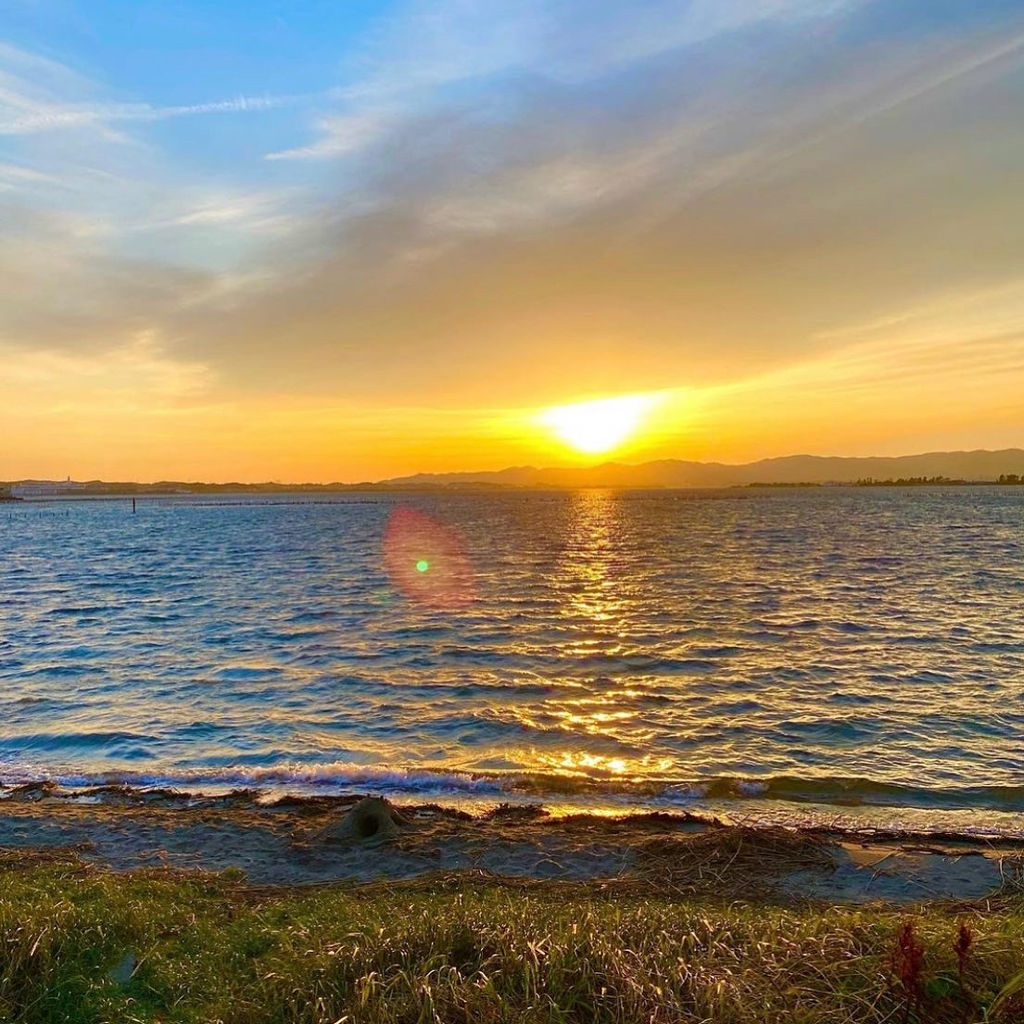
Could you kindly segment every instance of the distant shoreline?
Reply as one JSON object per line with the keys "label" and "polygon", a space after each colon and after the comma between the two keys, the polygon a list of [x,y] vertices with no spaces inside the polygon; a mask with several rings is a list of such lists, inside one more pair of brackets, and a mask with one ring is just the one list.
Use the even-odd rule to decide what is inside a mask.
{"label": "distant shoreline", "polygon": [[[158,485],[132,484],[104,485],[94,488],[86,486],[72,490],[47,492],[27,492],[0,498],[0,504],[87,500],[114,500],[128,498],[191,498],[221,495],[285,496],[299,494],[324,496],[367,493],[380,494],[478,494],[567,493],[585,490],[601,490],[640,493],[705,492],[763,490],[844,489],[880,488],[1024,487],[1024,480],[978,480],[944,479],[937,480],[889,479],[877,480],[822,482],[756,482],[716,486],[678,486],[594,484],[492,485],[478,483],[402,485],[389,484],[319,485],[203,484],[191,489],[167,489]],[[281,501],[288,504],[312,504],[317,502]]]}
{"label": "distant shoreline", "polygon": [[24,498],[50,497],[159,496],[225,494],[366,493],[566,491],[596,488],[614,490],[718,490],[741,487],[918,486],[987,486],[1024,484],[1024,448],[930,453],[902,456],[862,457],[799,455],[769,458],[742,464],[665,459],[632,464],[609,461],[598,465],[514,466],[498,470],[421,473],[355,482],[206,481],[157,479],[152,482],[25,478],[0,482],[0,491]]}

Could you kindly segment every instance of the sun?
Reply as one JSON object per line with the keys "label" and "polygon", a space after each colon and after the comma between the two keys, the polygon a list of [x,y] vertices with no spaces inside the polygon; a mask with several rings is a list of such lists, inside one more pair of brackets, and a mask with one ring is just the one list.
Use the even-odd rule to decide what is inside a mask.
{"label": "sun", "polygon": [[589,454],[606,453],[619,446],[637,432],[660,398],[658,394],[636,394],[557,406],[547,409],[539,417],[540,423],[566,444],[582,453]]}

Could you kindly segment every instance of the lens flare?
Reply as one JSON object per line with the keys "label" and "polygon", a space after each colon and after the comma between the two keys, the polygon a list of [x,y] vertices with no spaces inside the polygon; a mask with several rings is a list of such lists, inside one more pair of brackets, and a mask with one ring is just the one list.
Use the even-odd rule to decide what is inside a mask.
{"label": "lens flare", "polygon": [[465,604],[474,597],[472,572],[457,532],[423,512],[409,507],[395,509],[389,518],[384,531],[383,548],[385,568],[395,588],[408,600],[438,608],[454,608]]}

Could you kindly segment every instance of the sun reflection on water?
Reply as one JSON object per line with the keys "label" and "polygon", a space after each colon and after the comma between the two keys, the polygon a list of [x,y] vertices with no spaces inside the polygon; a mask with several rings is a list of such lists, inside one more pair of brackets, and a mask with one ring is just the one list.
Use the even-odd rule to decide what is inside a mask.
{"label": "sun reflection on water", "polygon": [[562,609],[563,615],[594,625],[613,622],[622,616],[623,602],[615,572],[617,527],[619,518],[618,497],[615,492],[603,490],[580,491],[573,495],[569,510],[570,522],[567,534],[567,543],[558,567],[560,589],[565,598]]}
{"label": "sun reflection on water", "polygon": [[[568,496],[568,518],[562,551],[553,574],[559,602],[556,614],[566,631],[560,646],[566,657],[579,663],[621,653],[628,628],[631,594],[622,577],[624,535],[620,494],[609,490],[586,490]],[[623,780],[649,778],[671,769],[671,759],[648,754],[638,755],[632,751],[637,740],[652,741],[654,733],[640,722],[637,699],[643,696],[643,690],[622,687],[616,680],[598,678],[570,697],[560,685],[561,694],[547,699],[533,714],[517,712],[518,721],[531,728],[564,733],[568,746],[524,751],[524,758],[544,771],[569,777],[610,777]]]}
{"label": "sun reflection on water", "polygon": [[573,777],[616,777],[624,780],[652,778],[672,768],[672,759],[654,757],[647,755],[638,757],[608,756],[582,751],[564,751],[555,755],[542,755],[537,759],[544,770]]}
{"label": "sun reflection on water", "polygon": [[435,788],[498,799],[527,776],[530,794],[690,801],[711,780],[715,799],[859,805],[882,799],[915,806],[994,821],[1020,814],[1019,723],[1012,714],[1024,674],[1019,581],[1011,557],[1020,547],[1021,488],[915,489],[897,496],[878,489],[818,489],[710,495],[545,492],[406,497],[422,514],[399,516],[381,552],[392,498],[301,504],[156,502],[130,522],[108,502],[69,503],[65,518],[21,508],[4,533],[5,627],[19,649],[0,674],[20,697],[7,708],[4,767],[32,779],[67,771],[77,778],[160,778],[185,788],[209,785],[347,789],[368,783],[412,794]]}

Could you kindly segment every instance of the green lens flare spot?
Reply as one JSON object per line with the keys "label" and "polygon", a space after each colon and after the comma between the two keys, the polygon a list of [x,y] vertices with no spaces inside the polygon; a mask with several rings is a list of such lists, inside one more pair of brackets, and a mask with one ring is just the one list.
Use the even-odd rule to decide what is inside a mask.
{"label": "green lens flare spot", "polygon": [[429,568],[429,563],[426,559],[421,559],[416,562],[415,568],[418,572],[423,573],[427,572]]}

